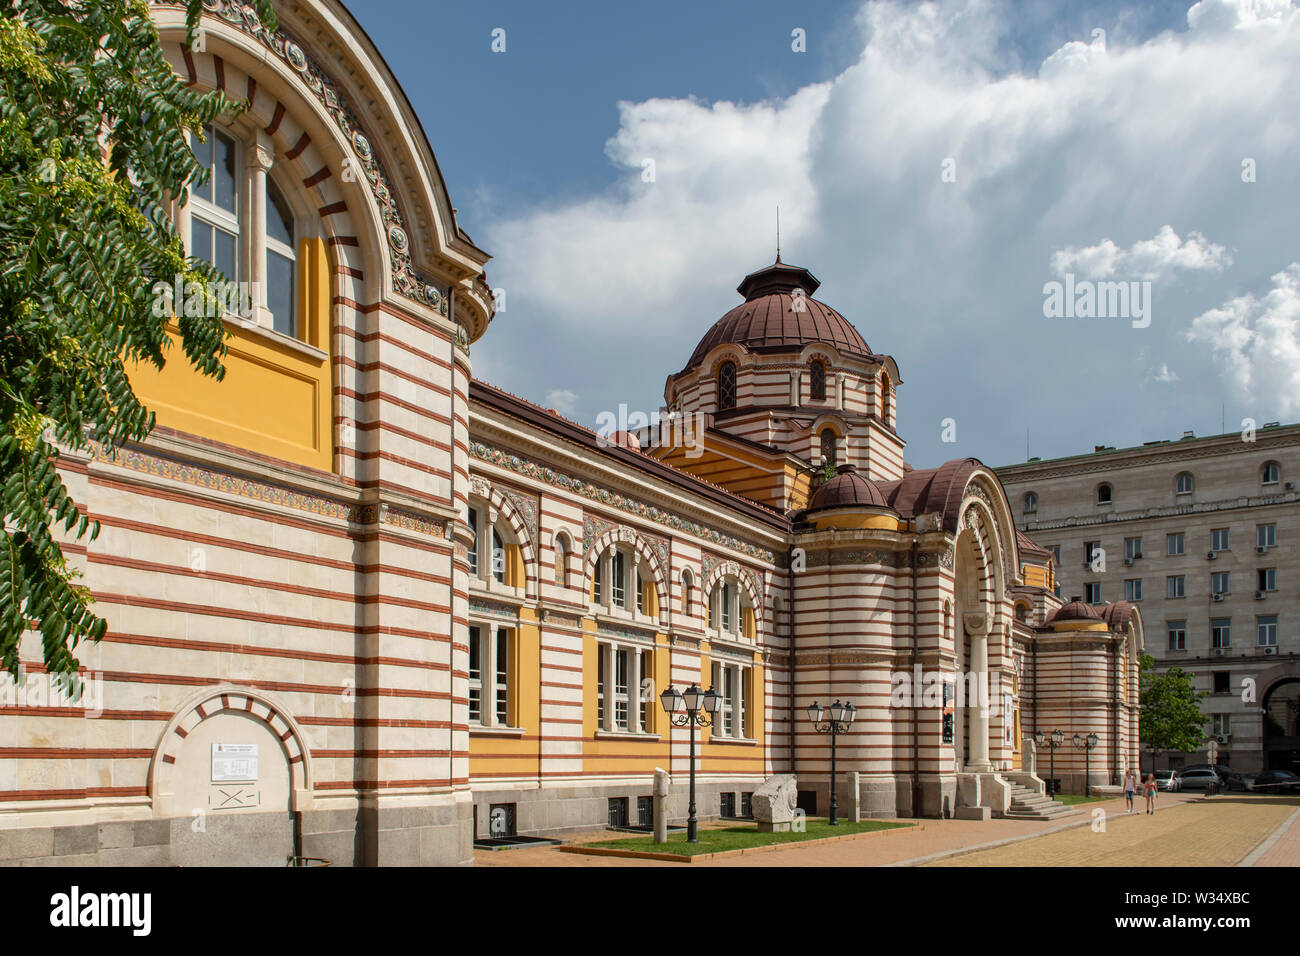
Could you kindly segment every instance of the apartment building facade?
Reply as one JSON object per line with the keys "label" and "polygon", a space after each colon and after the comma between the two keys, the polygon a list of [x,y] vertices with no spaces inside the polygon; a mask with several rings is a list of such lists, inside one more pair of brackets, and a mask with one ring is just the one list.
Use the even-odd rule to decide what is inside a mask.
{"label": "apartment building facade", "polygon": [[1241,770],[1296,769],[1300,753],[1297,705],[1300,695],[1300,614],[1297,610],[1300,577],[1300,425],[1269,424],[1237,433],[1201,438],[1188,433],[1178,440],[1150,442],[1134,448],[1097,447],[1092,454],[1020,464],[997,469],[1016,513],[1017,527],[1057,554],[1059,594],[1095,605],[1127,600],[1143,610],[1148,649],[1162,669],[1176,665],[1194,674],[1197,688],[1207,693],[1200,706],[1207,717],[1207,747],[1190,754],[1144,754],[1144,761],[1174,768],[1207,761],[1208,740],[1216,741],[1220,762]]}

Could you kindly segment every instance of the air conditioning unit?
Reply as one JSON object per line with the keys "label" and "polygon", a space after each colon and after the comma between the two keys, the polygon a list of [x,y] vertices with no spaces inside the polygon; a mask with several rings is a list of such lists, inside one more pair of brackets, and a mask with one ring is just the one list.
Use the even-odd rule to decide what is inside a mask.
{"label": "air conditioning unit", "polygon": [[1255,596],[1257,600],[1264,600],[1267,596],[1267,592],[1263,590],[1257,590]]}
{"label": "air conditioning unit", "polygon": [[1277,648],[1274,646],[1265,646],[1264,651],[1265,655],[1275,655],[1277,652]]}
{"label": "air conditioning unit", "polygon": [[1213,649],[1215,656],[1224,656],[1226,652],[1226,649],[1222,647],[1217,647]]}
{"label": "air conditioning unit", "polygon": [[1134,560],[1141,559],[1143,556],[1141,551],[1134,552],[1133,558]]}
{"label": "air conditioning unit", "polygon": [[1221,734],[1215,736],[1215,739],[1218,743],[1223,744],[1227,743],[1230,739],[1231,735],[1229,734]]}
{"label": "air conditioning unit", "polygon": [[1220,602],[1225,600],[1226,595],[1222,593],[1217,593],[1213,594],[1213,601]]}
{"label": "air conditioning unit", "polygon": [[1124,557],[1124,566],[1132,566],[1134,558],[1130,557]]}
{"label": "air conditioning unit", "polygon": [[1289,481],[1284,484],[1285,489],[1289,491],[1294,490],[1295,486],[1294,482]]}
{"label": "air conditioning unit", "polygon": [[1207,560],[1215,560],[1217,557],[1217,552],[1211,551],[1206,553]]}
{"label": "air conditioning unit", "polygon": [[1268,546],[1264,545],[1257,545],[1257,553],[1262,554],[1266,554],[1269,550]]}

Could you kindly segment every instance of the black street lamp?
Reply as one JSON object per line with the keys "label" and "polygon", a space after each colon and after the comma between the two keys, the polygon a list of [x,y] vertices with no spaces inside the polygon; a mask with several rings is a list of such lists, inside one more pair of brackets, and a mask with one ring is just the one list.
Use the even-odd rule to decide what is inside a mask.
{"label": "black street lamp", "polygon": [[1158,756],[1163,753],[1163,749],[1155,747],[1148,743],[1144,748],[1151,754],[1152,760],[1152,765],[1151,770],[1152,774],[1156,774]]}
{"label": "black street lamp", "polygon": [[698,843],[697,834],[695,768],[695,727],[709,726],[712,722],[712,715],[716,712],[720,698],[713,689],[702,691],[694,682],[683,694],[670,685],[661,695],[661,703],[672,724],[676,726],[690,726],[690,773],[687,842]]}
{"label": "black street lamp", "polygon": [[[831,735],[831,768],[829,825],[833,826],[838,825],[837,813],[836,776],[836,737],[849,730],[856,714],[856,707],[850,702],[841,703],[837,698],[828,711],[815,701],[808,708],[808,715],[818,733]],[[830,720],[823,720],[828,714]]]}
{"label": "black street lamp", "polygon": [[1072,738],[1073,746],[1085,752],[1085,796],[1090,796],[1090,753],[1098,745],[1100,738],[1096,733],[1090,733],[1085,737],[1077,733]]}
{"label": "black street lamp", "polygon": [[1050,749],[1050,766],[1048,787],[1049,795],[1054,797],[1057,793],[1054,766],[1055,751],[1063,744],[1065,737],[1064,733],[1058,729],[1053,731],[1049,735],[1039,732],[1034,735],[1035,743],[1039,748],[1046,744]]}

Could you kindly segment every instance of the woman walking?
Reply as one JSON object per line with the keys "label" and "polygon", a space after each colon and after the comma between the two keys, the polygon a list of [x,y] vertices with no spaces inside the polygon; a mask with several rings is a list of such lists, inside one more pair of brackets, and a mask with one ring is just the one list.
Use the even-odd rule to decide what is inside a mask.
{"label": "woman walking", "polygon": [[1127,808],[1126,812],[1130,814],[1134,812],[1135,808],[1134,803],[1138,782],[1137,777],[1133,769],[1129,768],[1125,774],[1123,783],[1124,793]]}
{"label": "woman walking", "polygon": [[1150,814],[1154,812],[1156,794],[1158,787],[1153,772],[1147,775],[1144,785],[1146,803],[1146,813]]}

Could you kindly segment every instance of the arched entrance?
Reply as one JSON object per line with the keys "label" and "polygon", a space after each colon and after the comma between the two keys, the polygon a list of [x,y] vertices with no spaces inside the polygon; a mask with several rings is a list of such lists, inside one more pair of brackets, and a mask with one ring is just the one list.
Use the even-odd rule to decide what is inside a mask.
{"label": "arched entrance", "polygon": [[973,530],[968,527],[959,534],[955,547],[956,620],[954,629],[957,705],[955,711],[954,754],[957,771],[986,772],[993,768],[989,760],[989,712],[986,700],[981,700],[981,693],[987,694],[988,640],[991,618],[988,600],[987,573],[983,554]]}
{"label": "arched entrance", "polygon": [[1267,689],[1262,700],[1263,764],[1265,769],[1286,770],[1300,773],[1300,677],[1290,677],[1277,682]]}

